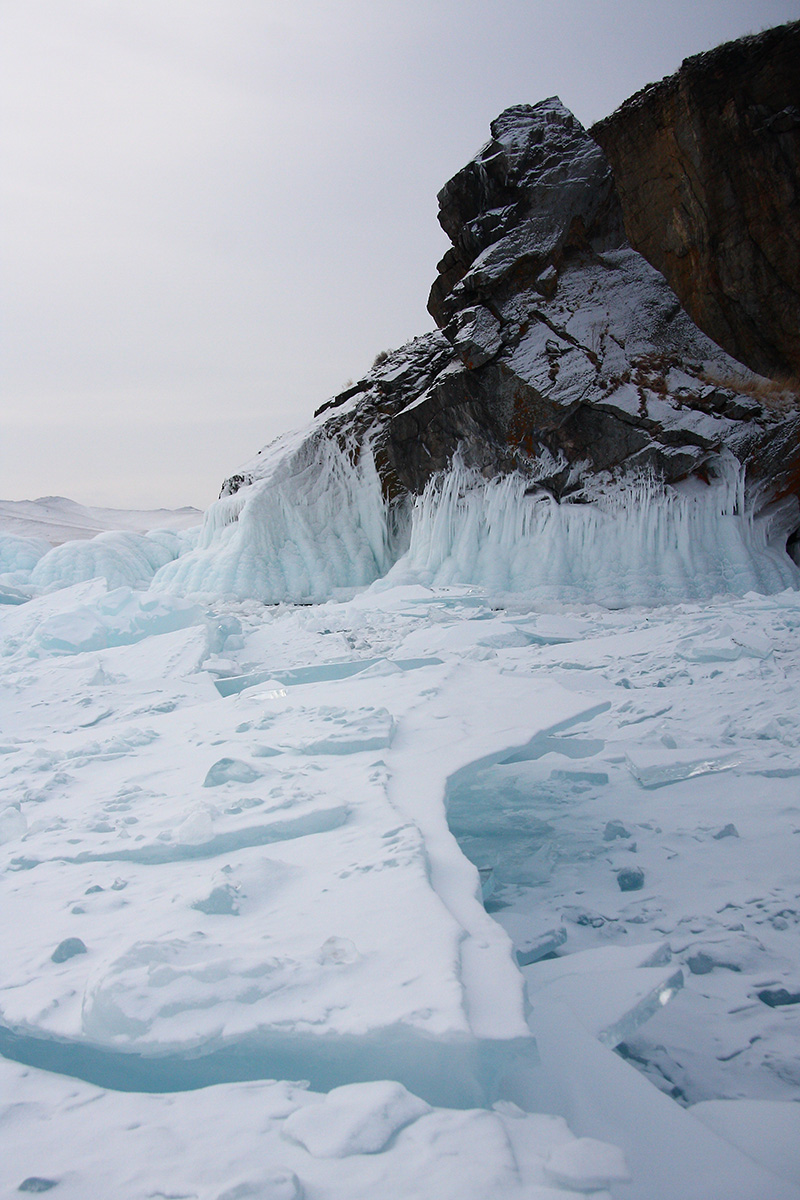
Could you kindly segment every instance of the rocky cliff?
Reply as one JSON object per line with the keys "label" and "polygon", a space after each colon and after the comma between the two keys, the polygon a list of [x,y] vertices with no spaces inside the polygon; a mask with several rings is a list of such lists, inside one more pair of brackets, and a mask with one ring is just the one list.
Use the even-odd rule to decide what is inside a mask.
{"label": "rocky cliff", "polygon": [[800,21],[688,58],[676,74],[644,89],[590,131],[611,162],[630,244],[663,274],[695,322],[728,352],[764,375],[800,377]]}
{"label": "rocky cliff", "polygon": [[[613,178],[605,153],[557,98],[512,108],[492,122],[490,142],[441,190],[440,221],[452,241],[431,291],[429,309],[440,328],[389,355],[355,385],[321,406],[308,443],[330,438],[357,454],[369,442],[386,497],[419,494],[433,474],[448,467],[457,448],[466,464],[490,477],[517,469],[558,498],[580,495],[597,476],[647,468],[669,484],[693,475],[706,479],[722,451],[732,452],[757,477],[768,482],[768,498],[793,490],[798,423],[756,399],[762,382],[695,326],[662,276],[628,242]],[[261,476],[270,453],[225,483],[226,494]]]}
{"label": "rocky cliff", "polygon": [[[152,586],[171,591],[313,602],[388,575],[394,583],[475,584],[562,601],[582,600],[620,605],[800,587],[800,412],[797,394],[751,371],[697,326],[664,276],[628,240],[634,188],[621,200],[606,152],[556,97],[506,110],[491,123],[489,142],[441,189],[438,217],[451,242],[430,292],[429,310],[438,328],[379,358],[363,378],[321,406],[307,429],[277,440],[224,484],[220,500],[208,511],[197,548],[161,570]],[[695,290],[703,291],[693,273],[722,282],[743,313],[759,313],[772,276],[755,262],[769,238],[787,289],[779,296],[789,343],[796,246],[782,250],[777,194],[793,195],[785,160],[764,149],[762,176],[740,186],[750,205],[739,216],[750,242],[738,248],[736,232],[717,266],[715,246],[728,246],[726,209],[708,210],[708,229],[682,257],[664,233]],[[763,98],[753,82],[754,104],[724,108],[719,119],[744,130],[758,117],[770,132],[763,145],[790,146],[794,108]],[[714,60],[723,75],[752,57],[749,40],[742,49],[724,48]],[[718,190],[737,212],[737,193],[721,179]],[[704,197],[716,187],[712,157]],[[642,187],[641,209],[658,206]],[[736,282],[735,288],[723,279],[726,262]],[[676,204],[665,187],[664,212]],[[684,94],[670,82],[663,95]],[[689,245],[696,225],[686,216]]]}

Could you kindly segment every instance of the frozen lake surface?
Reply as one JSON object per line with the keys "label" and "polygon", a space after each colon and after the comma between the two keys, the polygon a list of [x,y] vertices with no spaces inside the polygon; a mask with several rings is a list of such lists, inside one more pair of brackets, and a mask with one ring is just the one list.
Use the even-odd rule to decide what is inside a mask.
{"label": "frozen lake surface", "polygon": [[[0,607],[0,883],[3,913],[0,988],[0,1176],[5,1194],[52,1190],[55,1197],[306,1200],[543,1200],[590,1195],[649,1200],[779,1200],[800,1196],[800,645],[800,592],[780,586],[793,564],[768,558],[775,591],[615,609],[488,585],[412,581],[412,561],[376,586],[313,605],[273,604],[148,587],[159,560],[188,563],[197,536],[126,531],[63,548],[66,577],[32,575],[50,553],[6,567],[7,604]],[[489,546],[499,581],[508,584],[510,565]],[[446,559],[451,578],[462,550],[454,539]]]}

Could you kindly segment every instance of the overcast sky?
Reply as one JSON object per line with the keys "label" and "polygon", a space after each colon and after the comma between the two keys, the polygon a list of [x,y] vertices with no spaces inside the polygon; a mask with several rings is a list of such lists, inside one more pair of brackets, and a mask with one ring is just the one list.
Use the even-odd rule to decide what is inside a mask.
{"label": "overcast sky", "polygon": [[508,105],[558,95],[586,126],[608,114],[638,88],[675,70],[683,58],[732,38],[800,17],[798,0],[213,0],[0,0],[2,128],[2,424],[0,428],[0,497],[15,500],[59,493],[88,504],[147,507],[209,504],[225,477],[279,432],[305,424],[319,403],[367,370],[376,354],[432,327],[425,305],[435,266],[448,244],[436,221],[436,192],[486,141],[489,121]]}

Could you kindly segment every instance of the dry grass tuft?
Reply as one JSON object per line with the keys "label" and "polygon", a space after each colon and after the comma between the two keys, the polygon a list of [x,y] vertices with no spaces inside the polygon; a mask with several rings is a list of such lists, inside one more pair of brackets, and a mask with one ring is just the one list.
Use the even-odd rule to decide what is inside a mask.
{"label": "dry grass tuft", "polygon": [[699,377],[706,383],[724,390],[729,390],[757,401],[767,410],[778,415],[784,415],[800,409],[800,378],[793,376],[778,377],[773,379],[761,376],[754,376],[750,378],[706,372]]}

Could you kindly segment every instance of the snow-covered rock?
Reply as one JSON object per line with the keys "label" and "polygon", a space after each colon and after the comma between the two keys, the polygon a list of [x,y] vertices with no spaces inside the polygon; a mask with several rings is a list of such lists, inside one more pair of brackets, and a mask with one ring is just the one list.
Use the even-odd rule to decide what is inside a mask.
{"label": "snow-covered rock", "polygon": [[[316,602],[377,580],[399,562],[393,582],[485,584],[499,590],[617,605],[797,586],[800,576],[784,548],[800,521],[794,477],[799,417],[771,412],[751,397],[760,383],[694,326],[663,279],[626,241],[611,172],[602,150],[557,99],[509,109],[492,123],[490,143],[440,192],[440,221],[453,242],[431,292],[430,309],[441,328],[378,360],[364,378],[320,407],[309,429],[277,440],[223,484],[221,500],[208,511],[196,548],[180,554],[156,573],[155,588],[176,592]],[[34,569],[34,578],[48,571],[49,554]]]}

